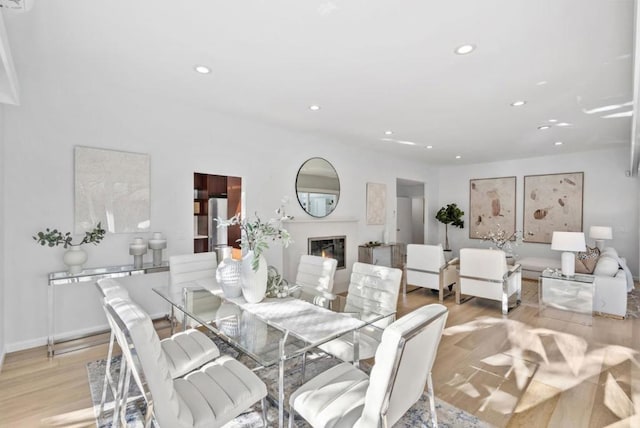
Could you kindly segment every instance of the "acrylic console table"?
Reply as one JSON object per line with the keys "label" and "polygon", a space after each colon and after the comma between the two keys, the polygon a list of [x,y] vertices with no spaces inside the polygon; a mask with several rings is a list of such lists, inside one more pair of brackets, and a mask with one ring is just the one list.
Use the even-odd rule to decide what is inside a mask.
{"label": "acrylic console table", "polygon": [[[89,282],[94,283],[98,280],[105,278],[115,278],[169,271],[169,263],[164,261],[161,265],[155,266],[151,263],[144,263],[141,268],[136,268],[132,265],[128,265],[94,268],[86,269],[76,274],[70,274],[67,272],[54,272],[49,274],[48,279],[48,327],[47,348],[48,356],[51,357],[55,354],[56,339],[55,334],[55,290],[57,286],[66,285],[78,285]],[[68,338],[62,341],[57,341],[60,343],[89,336],[90,334]],[[105,333],[103,331],[97,331],[91,334]],[[80,348],[74,347],[73,350]]]}

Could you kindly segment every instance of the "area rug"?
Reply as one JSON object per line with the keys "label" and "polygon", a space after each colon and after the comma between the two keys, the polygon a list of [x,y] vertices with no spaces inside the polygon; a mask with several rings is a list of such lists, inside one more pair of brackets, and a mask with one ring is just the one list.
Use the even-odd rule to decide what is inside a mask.
{"label": "area rug", "polygon": [[[472,428],[491,427],[486,423],[464,411],[436,398],[436,409],[439,427],[468,427]],[[239,356],[237,352],[221,341],[215,340],[222,352],[236,357],[246,365],[255,370],[259,377],[263,379],[267,385],[271,396],[277,396],[277,379],[278,371],[277,367],[261,368],[257,367],[255,362],[246,356]],[[424,393],[421,398],[404,416],[395,426],[399,428],[432,427],[429,411],[428,397]],[[101,396],[106,360],[97,360],[87,364],[87,369],[94,410],[97,413]],[[306,380],[340,362],[336,359],[317,354],[311,354],[307,357]],[[262,426],[260,406],[256,406],[227,424],[224,428],[250,428]],[[285,379],[285,396],[287,401],[289,395],[300,383],[301,371],[299,361],[289,360],[286,371],[287,375]],[[127,427],[143,427],[144,404],[142,399],[129,404],[127,408]],[[106,412],[100,419],[96,413],[96,425],[100,428],[107,428],[112,426],[111,412]],[[277,406],[270,405],[268,411],[269,426],[277,426]],[[112,359],[112,372],[116,379],[120,364],[120,356]],[[129,393],[130,398],[139,396],[139,392],[133,384]],[[304,421],[298,418],[295,427],[310,427]],[[368,367],[364,364],[362,369],[368,372]],[[112,408],[112,404],[108,404],[107,409]],[[112,400],[109,393],[108,401]]]}

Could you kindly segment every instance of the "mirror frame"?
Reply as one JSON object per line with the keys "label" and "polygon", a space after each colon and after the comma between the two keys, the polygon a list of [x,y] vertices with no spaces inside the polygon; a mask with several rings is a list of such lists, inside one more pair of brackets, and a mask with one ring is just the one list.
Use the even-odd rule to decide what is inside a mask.
{"label": "mirror frame", "polygon": [[[304,161],[298,170],[296,177],[295,188],[296,198],[300,206],[304,212],[315,218],[323,218],[328,216],[334,212],[339,202],[340,198],[341,189],[339,176],[336,169],[333,164],[324,158],[320,157],[313,157]],[[314,215],[306,208],[303,205],[299,195],[299,182],[300,174],[303,169],[308,162],[316,159],[324,161],[329,168],[335,173],[335,177],[337,181],[338,186],[335,203],[333,207],[327,214],[323,215]]]}

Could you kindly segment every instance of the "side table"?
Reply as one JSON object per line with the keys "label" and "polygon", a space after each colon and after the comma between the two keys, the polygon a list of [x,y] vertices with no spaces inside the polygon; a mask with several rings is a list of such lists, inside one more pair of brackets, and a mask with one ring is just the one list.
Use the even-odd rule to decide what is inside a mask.
{"label": "side table", "polygon": [[571,277],[567,277],[557,272],[550,269],[545,269],[539,277],[539,287],[538,291],[539,305],[539,315],[545,317],[563,320],[591,326],[593,318],[593,308],[594,288],[595,278],[591,275],[578,274]]}

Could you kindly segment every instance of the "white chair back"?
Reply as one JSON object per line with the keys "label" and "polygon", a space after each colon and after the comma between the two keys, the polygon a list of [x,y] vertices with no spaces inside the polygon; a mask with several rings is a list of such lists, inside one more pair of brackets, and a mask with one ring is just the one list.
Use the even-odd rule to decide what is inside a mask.
{"label": "white chair back", "polygon": [[217,259],[215,251],[202,253],[170,256],[170,285],[176,285],[194,281],[201,279],[211,278],[215,278],[217,265]]}
{"label": "white chair back", "polygon": [[461,282],[463,276],[479,278],[496,281],[502,281],[507,270],[506,254],[500,250],[464,248],[460,250],[460,270]]}
{"label": "white chair back", "polygon": [[119,299],[115,299],[109,303],[105,303],[106,309],[111,315],[117,327],[116,337],[134,377],[147,402],[148,409],[147,418],[151,416],[152,411],[159,425],[171,427],[193,426],[194,418],[189,409],[176,392],[165,355],[161,348],[161,344],[149,315],[133,302]]}
{"label": "white chair back", "polygon": [[407,254],[406,267],[409,269],[417,269],[431,272],[437,275],[441,267],[445,265],[446,262],[442,245],[407,244]]}
{"label": "white chair back", "polygon": [[[356,262],[353,266],[347,295],[345,305],[345,312],[359,312],[377,314],[383,314],[394,312],[397,307],[397,301],[403,272],[399,269]],[[394,320],[391,318],[386,318],[373,324],[379,327],[385,327]]]}
{"label": "white chair back", "polygon": [[298,267],[295,283],[301,287],[300,298],[325,307],[328,303],[327,299],[322,295],[325,293],[331,293],[333,289],[334,279],[337,263],[336,259],[310,255],[301,255]]}
{"label": "white chair back", "polygon": [[96,285],[101,294],[103,298],[107,302],[116,298],[120,298],[124,300],[129,300],[130,298],[128,291],[116,280],[111,278],[104,278],[97,281]]}
{"label": "white chair back", "polygon": [[[447,308],[440,304],[431,304],[420,308],[400,318],[384,330],[381,343],[376,352],[374,365],[371,372],[362,415],[354,426],[358,428],[386,426],[392,426],[419,400],[423,393],[428,380],[431,389],[430,375],[448,314]],[[386,417],[386,425],[380,422]]]}

